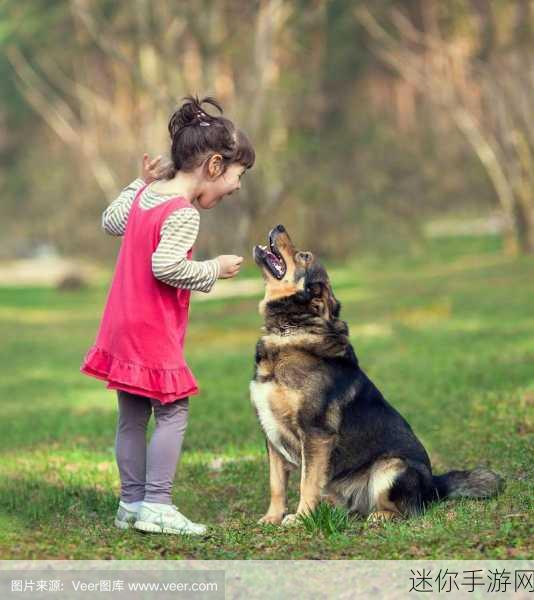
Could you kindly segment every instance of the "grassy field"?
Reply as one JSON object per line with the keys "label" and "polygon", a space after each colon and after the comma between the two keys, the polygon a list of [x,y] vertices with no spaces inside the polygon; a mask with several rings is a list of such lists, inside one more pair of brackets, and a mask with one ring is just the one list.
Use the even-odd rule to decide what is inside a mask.
{"label": "grassy field", "polygon": [[[112,526],[120,485],[113,450],[116,421],[116,396],[101,383],[78,373],[80,361],[94,339],[107,289],[62,293],[47,289],[0,289],[1,386],[0,459],[0,556],[4,559],[165,559],[410,558],[524,558],[532,555],[532,507],[534,372],[534,262],[531,257],[513,261],[500,253],[498,240],[435,242],[422,257],[384,262],[363,261],[330,271],[334,289],[343,306],[342,315],[350,324],[352,339],[362,366],[389,400],[407,418],[429,452],[436,472],[482,464],[491,466],[508,480],[504,494],[490,501],[450,501],[432,506],[422,518],[376,526],[353,518],[341,532],[328,535],[303,528],[289,529],[255,524],[268,505],[268,472],[263,439],[247,396],[255,345],[261,324],[257,311],[258,298],[214,300],[193,304],[187,348],[188,359],[203,391],[191,401],[190,420],[174,490],[174,503],[192,519],[210,524],[209,534],[201,539],[123,532]],[[292,477],[289,508],[296,507],[298,476]]]}

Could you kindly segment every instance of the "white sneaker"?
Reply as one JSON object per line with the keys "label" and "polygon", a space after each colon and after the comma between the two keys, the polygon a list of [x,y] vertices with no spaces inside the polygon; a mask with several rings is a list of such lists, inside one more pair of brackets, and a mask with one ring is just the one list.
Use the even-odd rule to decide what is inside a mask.
{"label": "white sneaker", "polygon": [[147,502],[143,501],[140,506],[137,519],[134,525],[135,529],[146,532],[166,533],[173,534],[200,535],[204,534],[207,529],[205,525],[192,522],[179,512],[176,506],[158,503]]}
{"label": "white sneaker", "polygon": [[127,503],[121,500],[120,500],[118,509],[115,518],[114,523],[117,528],[122,529],[127,529],[134,525],[135,521],[137,520],[139,508],[142,502],[142,501],[131,503]]}

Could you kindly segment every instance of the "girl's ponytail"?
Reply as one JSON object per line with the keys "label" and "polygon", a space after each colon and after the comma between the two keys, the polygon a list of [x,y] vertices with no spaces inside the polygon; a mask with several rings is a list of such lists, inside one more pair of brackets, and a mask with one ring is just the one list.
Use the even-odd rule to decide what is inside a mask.
{"label": "girl's ponytail", "polygon": [[211,155],[217,153],[221,155],[225,167],[234,162],[238,162],[249,168],[253,165],[255,158],[254,150],[247,138],[241,131],[237,130],[232,122],[224,117],[210,114],[202,106],[209,105],[222,113],[223,109],[217,100],[211,97],[206,97],[201,100],[194,96],[189,96],[184,99],[182,106],[173,113],[169,121],[168,128],[172,143],[171,150],[172,161],[162,176],[171,180],[178,170],[188,171],[193,170]]}
{"label": "girl's ponytail", "polygon": [[168,127],[170,136],[172,140],[180,130],[191,125],[200,125],[209,123],[209,121],[215,119],[202,109],[202,104],[210,104],[218,110],[222,115],[223,110],[217,100],[211,97],[206,97],[201,100],[197,97],[189,96],[184,98],[185,103],[171,116]]}

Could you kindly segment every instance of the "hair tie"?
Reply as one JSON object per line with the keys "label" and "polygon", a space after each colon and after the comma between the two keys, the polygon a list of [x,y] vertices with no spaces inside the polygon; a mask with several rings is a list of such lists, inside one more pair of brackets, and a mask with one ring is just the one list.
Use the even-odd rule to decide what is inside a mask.
{"label": "hair tie", "polygon": [[200,110],[196,112],[196,116],[198,119],[200,126],[204,126],[205,127],[210,126],[210,123],[204,120],[208,115],[204,112]]}

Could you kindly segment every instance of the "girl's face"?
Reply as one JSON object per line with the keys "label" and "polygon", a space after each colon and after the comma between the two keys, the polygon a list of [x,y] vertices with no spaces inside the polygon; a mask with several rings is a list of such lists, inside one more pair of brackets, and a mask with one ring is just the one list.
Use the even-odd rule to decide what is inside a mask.
{"label": "girl's face", "polygon": [[206,181],[202,191],[197,200],[199,206],[204,209],[209,209],[215,207],[225,196],[229,196],[235,191],[240,189],[241,185],[240,181],[242,176],[247,168],[238,163],[231,163],[223,173],[214,179]]}

